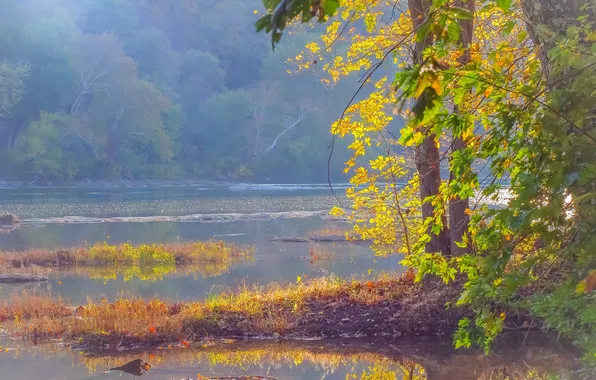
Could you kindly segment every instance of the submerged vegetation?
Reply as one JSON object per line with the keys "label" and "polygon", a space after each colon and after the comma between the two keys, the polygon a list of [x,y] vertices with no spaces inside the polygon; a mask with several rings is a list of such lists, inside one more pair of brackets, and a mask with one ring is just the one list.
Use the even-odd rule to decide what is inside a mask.
{"label": "submerged vegetation", "polygon": [[241,261],[252,261],[254,248],[247,246],[239,246],[221,241],[206,241],[204,242],[189,242],[133,245],[128,243],[116,245],[110,245],[105,242],[97,243],[88,247],[48,250],[50,249],[33,249],[15,252],[3,252],[0,256],[0,269],[4,272],[45,272],[54,271],[83,274],[92,278],[106,281],[117,278],[118,273],[122,275],[125,281],[134,278],[145,280],[157,280],[170,273],[200,274],[206,277],[218,275],[226,271],[234,263]]}

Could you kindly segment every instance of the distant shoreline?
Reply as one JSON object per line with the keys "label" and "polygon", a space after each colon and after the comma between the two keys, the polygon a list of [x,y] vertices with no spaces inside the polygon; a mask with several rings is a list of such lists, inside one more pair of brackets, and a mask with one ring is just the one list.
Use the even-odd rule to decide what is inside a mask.
{"label": "distant shoreline", "polygon": [[159,187],[196,186],[222,187],[236,184],[239,182],[231,181],[205,180],[123,180],[107,181],[103,180],[66,182],[48,183],[38,184],[22,181],[12,181],[0,180],[0,189],[40,188],[110,188],[145,187]]}
{"label": "distant shoreline", "polygon": [[[213,180],[151,180],[109,181],[97,180],[99,181],[79,181],[68,183],[50,183],[38,184],[19,181],[12,181],[0,180],[0,190],[4,189],[55,188],[125,188],[170,187],[193,187],[224,188],[237,191],[266,190],[313,190],[328,189],[330,185],[326,182],[291,183],[275,182],[257,182],[235,181]],[[343,189],[347,187],[348,183],[332,183],[333,189]]]}

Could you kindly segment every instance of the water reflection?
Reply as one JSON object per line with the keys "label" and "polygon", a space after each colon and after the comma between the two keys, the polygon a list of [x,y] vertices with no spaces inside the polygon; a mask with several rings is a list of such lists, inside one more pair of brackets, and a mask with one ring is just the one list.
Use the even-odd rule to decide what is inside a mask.
{"label": "water reflection", "polygon": [[[120,374],[125,378],[134,378],[133,373],[149,380],[225,378],[234,379],[250,376],[271,377],[277,379],[395,379],[567,379],[572,377],[569,368],[575,363],[568,354],[549,344],[531,343],[532,338],[522,348],[511,341],[496,350],[494,355],[486,357],[477,351],[465,350],[453,351],[449,343],[432,341],[314,341],[300,342],[294,341],[250,342],[244,341],[208,342],[184,349],[163,347],[157,350],[143,352],[100,354],[77,354],[56,345],[25,349],[16,353],[5,353],[0,356],[0,362],[9,378],[38,378],[42,374],[44,379],[110,379],[119,377],[118,370],[125,370]],[[11,366],[3,366],[11,359]],[[105,376],[101,374],[111,369]]]}
{"label": "water reflection", "polygon": [[[293,220],[239,222],[220,224],[172,223],[165,222],[70,225],[49,225],[42,227],[24,226],[13,235],[0,235],[0,249],[23,249],[29,247],[42,247],[46,248],[80,246],[85,239],[90,243],[106,240],[112,245],[129,241],[135,244],[157,242],[177,242],[187,240],[207,240],[215,236],[219,239],[239,245],[255,245],[254,261],[233,262],[224,270],[210,270],[206,268],[193,268],[189,271],[169,268],[161,268],[132,273],[133,269],[104,271],[96,270],[86,274],[79,271],[50,271],[48,284],[26,285],[27,289],[35,288],[65,297],[74,304],[86,302],[88,294],[94,298],[102,296],[112,299],[119,295],[127,296],[134,295],[147,298],[157,296],[164,298],[187,300],[204,298],[206,294],[243,284],[264,284],[276,281],[295,282],[297,277],[306,275],[310,277],[333,274],[345,278],[353,276],[369,276],[383,271],[398,272],[403,270],[400,256],[382,258],[374,257],[367,245],[360,244],[324,243],[273,243],[272,239],[282,236],[308,236],[310,232],[331,225],[319,218]],[[1,287],[0,295],[14,292],[14,287]]]}

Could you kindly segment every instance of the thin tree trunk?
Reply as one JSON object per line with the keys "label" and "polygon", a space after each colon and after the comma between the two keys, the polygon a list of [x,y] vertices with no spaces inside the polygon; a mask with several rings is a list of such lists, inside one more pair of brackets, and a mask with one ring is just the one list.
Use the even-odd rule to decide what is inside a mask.
{"label": "thin tree trunk", "polygon": [[[420,184],[420,197],[423,202],[422,206],[422,219],[434,218],[435,214],[435,207],[430,203],[424,201],[427,197],[437,195],[441,184],[440,161],[440,155],[438,146],[435,135],[430,132],[428,127],[422,126],[425,138],[421,145],[416,148],[416,163]],[[444,212],[441,218],[443,226],[439,234],[434,234],[430,229],[427,231],[430,236],[430,240],[426,246],[426,251],[433,253],[439,252],[443,254],[449,254],[449,236],[447,228],[447,222]],[[414,28],[418,28],[428,15],[429,5],[429,0],[408,0],[408,4]],[[432,45],[433,41],[432,35],[429,33],[425,40],[416,42],[414,57],[414,64],[422,64],[422,54],[425,48]],[[424,93],[420,98],[415,100],[418,103],[427,101]]]}
{"label": "thin tree trunk", "polygon": [[[470,206],[470,202],[469,198],[462,199],[457,197],[449,201],[449,214],[450,244],[451,254],[458,255],[462,255],[470,251],[469,246],[459,247],[456,243],[462,242],[463,238],[467,235],[469,228],[469,216],[466,212]],[[470,53],[469,48],[472,43],[474,26],[473,19],[468,20],[460,20],[460,26],[461,30],[460,37],[460,42],[465,51],[459,60],[459,64],[464,65],[470,63]],[[457,5],[469,11],[474,15],[475,7],[474,0],[459,0]],[[452,149],[454,153],[467,147],[465,141],[456,135],[453,142]],[[454,174],[450,172],[450,181],[454,180]],[[456,105],[453,112],[458,113],[459,111]]]}

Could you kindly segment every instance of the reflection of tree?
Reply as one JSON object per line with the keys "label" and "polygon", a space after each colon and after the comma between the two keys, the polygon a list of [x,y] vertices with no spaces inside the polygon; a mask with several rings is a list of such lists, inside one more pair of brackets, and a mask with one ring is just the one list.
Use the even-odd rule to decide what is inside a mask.
{"label": "reflection of tree", "polygon": [[[263,368],[278,369],[309,366],[326,375],[345,373],[347,380],[361,379],[368,380],[402,379],[407,380],[458,379],[499,380],[523,378],[528,379],[547,379],[555,373],[564,374],[568,362],[548,349],[540,347],[538,356],[525,355],[510,347],[506,350],[512,355],[478,356],[476,352],[464,351],[445,351],[445,347],[440,343],[423,341],[413,342],[404,341],[393,344],[387,341],[329,342],[265,342],[203,341],[202,345],[182,350],[161,350],[143,353],[135,353],[114,357],[79,356],[83,363],[92,371],[110,366],[118,366],[141,356],[157,368],[161,366],[183,366],[207,365],[215,372],[256,372]],[[414,352],[421,357],[409,354]]]}

